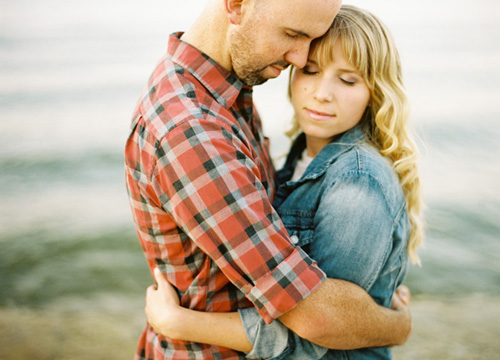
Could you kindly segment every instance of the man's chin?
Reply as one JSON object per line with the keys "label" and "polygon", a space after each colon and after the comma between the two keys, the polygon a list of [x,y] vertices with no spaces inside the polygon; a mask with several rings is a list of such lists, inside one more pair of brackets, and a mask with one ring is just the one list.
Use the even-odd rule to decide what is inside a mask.
{"label": "man's chin", "polygon": [[246,85],[251,87],[263,84],[269,80],[268,78],[265,78],[259,75],[260,76],[249,76],[245,78],[240,78],[241,81]]}
{"label": "man's chin", "polygon": [[243,83],[248,86],[254,86],[263,84],[269,80],[269,79],[273,79],[279,77],[283,70],[285,70],[288,66],[288,64],[284,63],[283,64],[279,63],[275,63],[275,64],[267,66],[258,71],[247,72],[240,77],[237,72],[236,74]]}

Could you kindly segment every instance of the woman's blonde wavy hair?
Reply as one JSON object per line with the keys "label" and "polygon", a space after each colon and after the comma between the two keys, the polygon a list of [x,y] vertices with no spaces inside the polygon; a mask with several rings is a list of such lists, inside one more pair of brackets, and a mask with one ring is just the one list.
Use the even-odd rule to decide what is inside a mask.
{"label": "woman's blonde wavy hair", "polygon": [[[361,122],[366,136],[381,153],[391,161],[401,183],[408,208],[411,232],[408,244],[408,256],[413,263],[421,264],[416,249],[423,241],[423,225],[421,219],[422,206],[420,181],[418,174],[418,150],[408,125],[409,105],[403,82],[400,58],[391,34],[383,23],[368,11],[349,5],[343,5],[328,32],[321,38],[314,41],[311,50],[320,68],[325,64],[333,61],[333,48],[337,40],[340,39],[344,55],[349,63],[363,75],[371,95],[371,100]],[[298,123],[294,121],[293,128],[286,134],[292,138],[301,132]]]}

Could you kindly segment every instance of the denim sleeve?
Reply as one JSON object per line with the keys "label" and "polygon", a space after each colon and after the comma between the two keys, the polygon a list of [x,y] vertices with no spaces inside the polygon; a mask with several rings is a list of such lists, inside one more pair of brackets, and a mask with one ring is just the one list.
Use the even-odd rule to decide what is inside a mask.
{"label": "denim sleeve", "polygon": [[[375,178],[367,174],[356,173],[339,178],[330,189],[324,193],[315,215],[314,226],[314,235],[308,250],[310,257],[316,261],[329,278],[343,279],[357,284],[368,291],[378,277],[391,250],[393,229],[395,221],[388,204],[384,190]],[[259,358],[277,360],[312,360],[319,359],[327,353],[328,349],[318,346],[300,338],[277,321],[267,327],[256,311],[254,317],[244,313],[253,309],[240,311],[247,336],[254,346],[254,350],[247,357],[251,359]],[[394,289],[384,289],[392,294]]]}
{"label": "denim sleeve", "polygon": [[284,359],[291,360],[316,360],[322,357],[327,351],[327,349],[316,345],[306,340],[302,339],[288,329],[278,320],[267,326],[264,321],[255,308],[247,308],[238,310],[247,336],[253,347],[252,351],[245,356],[249,359],[257,359],[280,360]]}
{"label": "denim sleeve", "polygon": [[394,218],[389,207],[384,190],[376,179],[368,174],[356,172],[338,179],[329,191],[324,194],[315,217],[315,226],[314,237],[310,245],[309,255],[318,262],[321,269],[331,278],[343,279],[357,284],[368,291],[377,279],[392,249],[392,236],[394,224]]}
{"label": "denim sleeve", "polygon": [[265,323],[263,319],[255,308],[251,307],[252,308],[239,309],[238,311],[242,321],[244,329],[248,339],[252,343],[253,347],[252,351],[245,356],[249,359],[272,359],[284,353],[288,346],[288,329],[277,320],[268,325]]}

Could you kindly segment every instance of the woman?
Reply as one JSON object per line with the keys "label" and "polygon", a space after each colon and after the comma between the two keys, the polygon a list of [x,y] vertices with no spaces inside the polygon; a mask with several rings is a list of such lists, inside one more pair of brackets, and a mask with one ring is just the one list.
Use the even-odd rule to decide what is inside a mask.
{"label": "woman", "polygon": [[[302,69],[292,69],[289,90],[289,95],[295,111],[295,126],[289,134],[294,140],[284,168],[277,173],[278,189],[274,204],[293,242],[308,252],[329,277],[351,281],[363,287],[379,304],[389,307],[394,292],[405,276],[409,259],[415,263],[419,262],[416,251],[422,240],[422,229],[419,218],[421,205],[419,181],[416,162],[417,150],[407,128],[408,106],[402,80],[400,60],[391,35],[383,24],[370,13],[352,6],[343,6],[328,33],[313,43],[307,65]],[[169,287],[170,297],[166,298],[152,288],[148,290],[146,310],[150,323],[159,333],[182,340],[211,343],[248,352],[248,358],[283,358],[292,359],[345,358],[354,359],[391,358],[390,348],[384,347],[346,351],[325,349],[299,338],[277,322],[266,326],[253,308],[241,310],[239,316],[232,314],[200,313],[178,307],[175,290]],[[162,280],[158,280],[164,288],[170,286]],[[199,331],[208,327],[213,331]],[[174,323],[180,317],[183,321]]]}

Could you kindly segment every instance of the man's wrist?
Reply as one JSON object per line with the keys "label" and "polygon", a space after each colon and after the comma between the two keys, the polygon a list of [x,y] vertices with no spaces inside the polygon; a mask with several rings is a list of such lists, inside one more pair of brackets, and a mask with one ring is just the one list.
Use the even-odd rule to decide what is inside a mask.
{"label": "man's wrist", "polygon": [[399,311],[402,313],[403,323],[403,331],[401,331],[401,338],[398,344],[396,345],[403,345],[409,338],[411,334],[412,330],[412,322],[411,315],[409,310],[409,306],[405,309]]}
{"label": "man's wrist", "polygon": [[409,308],[407,307],[396,310],[388,310],[392,319],[393,326],[391,328],[392,330],[387,334],[389,337],[389,346],[403,345],[409,338],[411,334],[412,326],[412,321]]}

